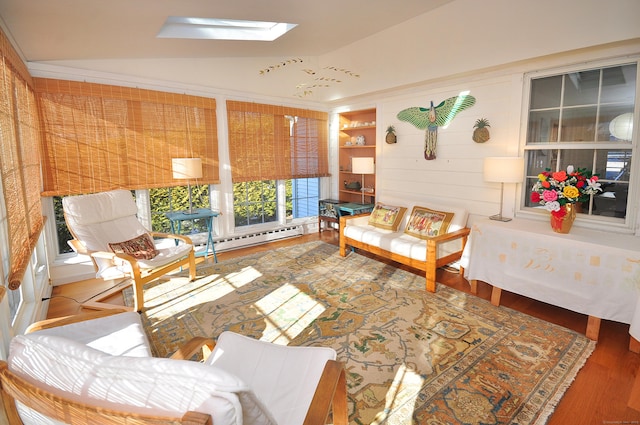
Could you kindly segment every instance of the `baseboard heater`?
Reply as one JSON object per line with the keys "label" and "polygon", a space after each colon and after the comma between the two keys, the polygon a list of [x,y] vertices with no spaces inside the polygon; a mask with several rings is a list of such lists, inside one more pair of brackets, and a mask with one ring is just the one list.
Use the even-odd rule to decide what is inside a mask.
{"label": "baseboard heater", "polygon": [[303,230],[301,226],[290,226],[271,230],[228,237],[219,239],[215,241],[215,248],[217,252],[265,243],[282,239],[300,236],[303,234]]}

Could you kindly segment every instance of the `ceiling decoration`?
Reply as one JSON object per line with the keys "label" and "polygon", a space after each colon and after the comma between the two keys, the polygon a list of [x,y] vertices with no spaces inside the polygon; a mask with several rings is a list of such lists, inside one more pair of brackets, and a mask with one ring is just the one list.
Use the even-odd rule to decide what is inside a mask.
{"label": "ceiling decoration", "polygon": [[[359,78],[360,75],[350,70],[333,66],[327,66],[316,70],[312,68],[305,68],[299,69],[303,74],[304,81],[297,83],[295,87],[296,91],[294,95],[298,97],[304,97],[313,94],[315,89],[331,87],[334,84],[342,83],[344,81],[339,77],[354,78]],[[292,68],[296,66],[301,66],[305,61],[301,58],[288,59],[266,67],[260,70],[259,74],[263,76],[286,67]]]}

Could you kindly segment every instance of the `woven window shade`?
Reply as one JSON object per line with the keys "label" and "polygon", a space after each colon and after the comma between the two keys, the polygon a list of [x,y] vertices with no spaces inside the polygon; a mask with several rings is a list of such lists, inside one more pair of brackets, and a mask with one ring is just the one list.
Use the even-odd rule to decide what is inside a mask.
{"label": "woven window shade", "polygon": [[229,148],[233,182],[257,181],[328,176],[327,113],[271,105],[232,101],[227,101],[227,107],[229,134]]}
{"label": "woven window shade", "polygon": [[7,215],[7,226],[9,241],[9,274],[7,287],[13,290],[17,289],[20,285],[34,249],[43,227],[43,220],[40,196],[40,170],[38,149],[40,132],[38,120],[38,111],[32,86],[32,81],[24,64],[16,53],[4,34],[0,30],[0,54],[2,58],[0,81],[0,158],[0,172]]}
{"label": "woven window shade", "polygon": [[117,188],[138,189],[178,186],[185,183],[172,178],[171,157],[195,157],[203,159],[203,176],[197,184],[219,184],[219,166],[215,99],[139,89],[82,82],[34,78],[35,88],[42,117],[43,137],[42,164],[44,185],[43,196],[49,196],[99,192]]}

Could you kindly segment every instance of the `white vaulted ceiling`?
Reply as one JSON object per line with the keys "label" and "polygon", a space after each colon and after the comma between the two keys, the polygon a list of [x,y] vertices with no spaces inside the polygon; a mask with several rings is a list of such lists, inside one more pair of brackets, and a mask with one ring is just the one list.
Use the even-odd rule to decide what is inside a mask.
{"label": "white vaulted ceiling", "polygon": [[[587,0],[387,0],[0,0],[1,24],[34,75],[51,75],[51,69],[70,70],[59,75],[107,75],[131,84],[142,80],[210,89],[322,102],[326,102],[535,57],[640,37],[640,27],[635,20],[640,14],[640,2],[636,0],[617,0],[608,4],[606,15],[601,1]],[[157,38],[158,31],[169,16],[255,20],[295,23],[295,28],[274,42],[258,42]]]}

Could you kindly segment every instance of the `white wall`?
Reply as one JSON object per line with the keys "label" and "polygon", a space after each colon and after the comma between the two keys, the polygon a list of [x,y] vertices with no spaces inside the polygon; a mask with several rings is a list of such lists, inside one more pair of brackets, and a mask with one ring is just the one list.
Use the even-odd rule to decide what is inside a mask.
{"label": "white wall", "polygon": [[[512,85],[509,76],[489,80],[436,87],[432,90],[422,90],[386,99],[380,103],[379,121],[383,129],[390,125],[395,125],[398,143],[391,145],[380,142],[377,173],[377,190],[381,200],[385,195],[418,194],[426,198],[446,204],[464,206],[475,214],[488,215],[497,213],[495,204],[499,199],[499,185],[486,186],[482,179],[482,158],[486,156],[517,156],[518,127],[517,120],[509,111],[519,99],[518,93],[512,93]],[[475,105],[459,113],[447,127],[438,129],[437,156],[435,160],[425,160],[423,155],[425,130],[420,130],[409,123],[399,121],[396,117],[397,113],[406,108],[416,106],[428,107],[431,100],[436,105],[447,98],[455,96],[466,90],[477,99]],[[483,144],[475,143],[471,138],[475,121],[480,118],[487,118],[491,124],[491,139]]]}
{"label": "white wall", "polygon": [[[445,205],[464,206],[470,211],[470,223],[479,218],[497,214],[500,209],[500,184],[483,182],[483,158],[491,156],[522,156],[527,117],[526,107],[523,103],[524,76],[526,72],[532,72],[562,66],[584,66],[588,62],[640,56],[640,42],[636,41],[603,47],[588,49],[510,65],[487,72],[448,79],[440,79],[428,84],[387,91],[364,97],[351,99],[349,105],[337,105],[333,112],[370,108],[372,102],[377,108],[377,133],[376,184],[377,200],[384,201],[385,196],[416,198],[439,202]],[[436,104],[463,91],[469,91],[476,99],[475,105],[459,113],[447,128],[439,129],[438,136],[437,159],[428,161],[423,158],[424,131],[397,119],[397,113],[406,108],[416,106],[428,107],[431,100]],[[503,216],[514,217],[520,207],[523,190],[528,192],[529,188],[522,188],[520,184],[505,184]],[[490,140],[482,144],[472,141],[473,125],[479,117],[490,120]],[[398,142],[392,145],[384,143],[385,129],[390,125],[395,125]],[[638,234],[639,216],[630,218],[631,230]],[[634,161],[636,178],[640,173],[640,161]],[[546,219],[543,215],[529,218]],[[331,140],[335,149],[337,141]],[[638,203],[630,198],[630,203]]]}

